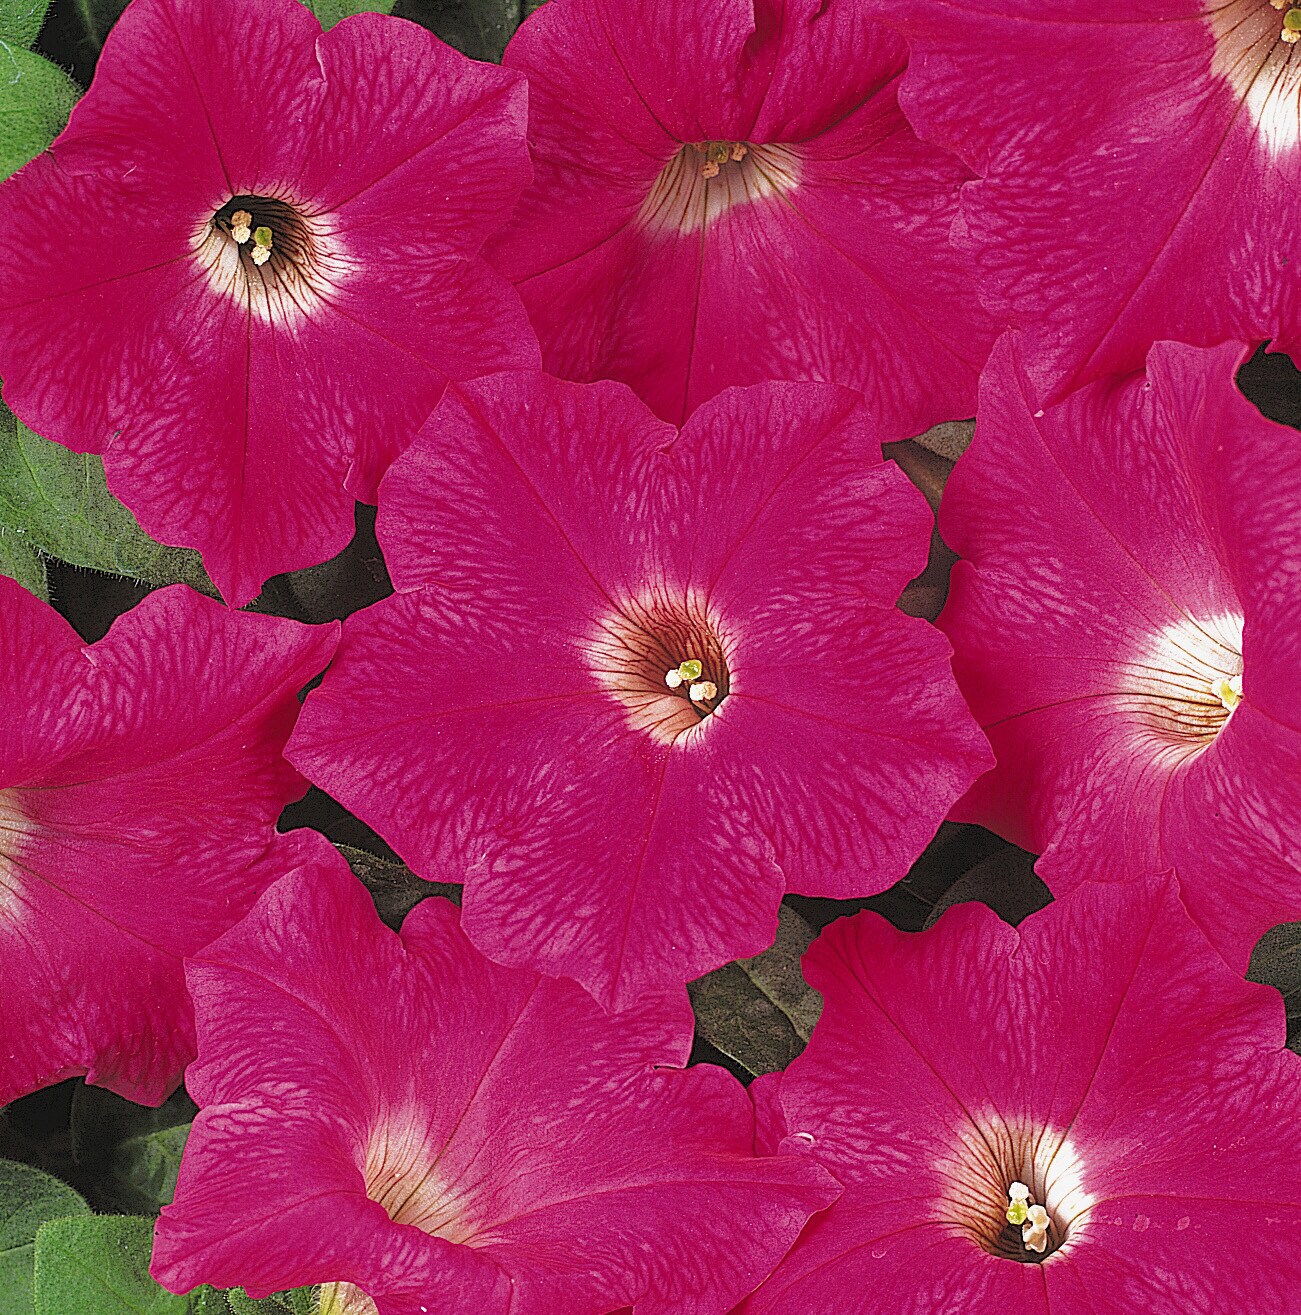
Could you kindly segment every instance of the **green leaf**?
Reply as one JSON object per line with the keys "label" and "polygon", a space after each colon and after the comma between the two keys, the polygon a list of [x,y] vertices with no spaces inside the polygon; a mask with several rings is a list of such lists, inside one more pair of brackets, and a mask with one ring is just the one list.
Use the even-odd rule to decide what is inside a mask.
{"label": "green leaf", "polygon": [[300,0],[303,4],[311,10],[321,24],[323,29],[327,30],[345,18],[364,13],[390,14],[396,0]]}
{"label": "green leaf", "polygon": [[405,0],[398,11],[401,15],[423,25],[455,48],[476,59],[500,62],[505,47],[522,19],[524,6],[520,0]]}
{"label": "green leaf", "polygon": [[0,0],[0,43],[11,46],[29,47],[34,44],[43,24],[51,0]]}
{"label": "green leaf", "polygon": [[34,1315],[33,1289],[34,1243],[40,1226],[50,1220],[89,1213],[89,1207],[79,1194],[60,1180],[23,1164],[0,1160],[0,1315]]}
{"label": "green leaf", "polygon": [[49,601],[48,584],[44,562],[39,553],[16,531],[0,524],[0,574],[15,580],[30,592],[45,601]]}
{"label": "green leaf", "polygon": [[426,881],[416,876],[402,864],[379,858],[366,851],[345,845],[336,846],[347,860],[354,873],[371,894],[381,920],[392,929],[398,930],[407,915],[421,901],[432,896],[443,896],[460,905],[461,886]]}
{"label": "green leaf", "polygon": [[1301,1052],[1301,921],[1279,925],[1267,932],[1257,944],[1253,952],[1247,974],[1249,980],[1274,987],[1282,995],[1285,1005],[1289,1048]]}
{"label": "green leaf", "polygon": [[62,130],[80,93],[75,83],[58,67],[32,52],[0,41],[0,180],[8,177],[49,145]]}
{"label": "green leaf", "polygon": [[131,1194],[144,1212],[156,1213],[173,1200],[181,1157],[192,1125],[186,1123],[125,1139],[115,1148],[112,1158],[113,1175],[123,1195]]}
{"label": "green leaf", "polygon": [[36,1315],[189,1315],[190,1303],[186,1297],[171,1294],[153,1281],[148,1272],[152,1240],[153,1220],[143,1218],[116,1216],[63,1218],[43,1225],[37,1233],[35,1263]]}
{"label": "green leaf", "polygon": [[225,1294],[232,1315],[318,1315],[317,1288],[309,1287],[280,1293],[258,1300],[250,1299],[242,1289],[234,1289]]}
{"label": "green leaf", "polygon": [[699,1033],[713,1046],[755,1076],[785,1068],[802,1050],[821,1011],[821,997],[804,982],[799,960],[815,935],[808,923],[785,904],[781,907],[775,945],[756,957],[728,964],[688,985]]}
{"label": "green leaf", "polygon": [[79,566],[131,577],[156,586],[182,581],[204,592],[215,594],[196,552],[157,544],[141,530],[131,513],[108,492],[100,457],[75,453],[35,435],[6,410],[0,408],[0,526],[51,557]]}
{"label": "green leaf", "polygon": [[964,902],[983,902],[1005,921],[1014,925],[1051,902],[1051,894],[1034,870],[1035,856],[1010,844],[1006,844],[962,874],[935,903],[925,923],[926,930],[934,925],[948,908]]}

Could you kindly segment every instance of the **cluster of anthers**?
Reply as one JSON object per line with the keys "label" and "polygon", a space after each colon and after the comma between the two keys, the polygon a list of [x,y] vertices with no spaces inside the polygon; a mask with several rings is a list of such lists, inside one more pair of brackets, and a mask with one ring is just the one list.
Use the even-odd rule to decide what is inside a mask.
{"label": "cluster of anthers", "polygon": [[687,683],[689,698],[696,703],[706,703],[716,698],[718,691],[715,682],[701,678],[703,671],[703,663],[698,659],[683,660],[678,667],[669,670],[665,676],[665,683],[670,689],[677,690]]}
{"label": "cluster of anthers", "polygon": [[694,149],[702,156],[700,171],[701,176],[706,179],[717,177],[723,164],[729,161],[740,162],[750,150],[744,142],[708,141],[693,144]]}
{"label": "cluster of anthers", "polygon": [[1020,1181],[1011,1183],[1008,1188],[1009,1204],[1004,1214],[1011,1225],[1021,1227],[1023,1247],[1040,1255],[1046,1253],[1048,1242],[1048,1232],[1051,1221],[1045,1206],[1033,1202],[1030,1198],[1030,1188]]}
{"label": "cluster of anthers", "polygon": [[1298,0],[1270,0],[1272,7],[1283,12],[1282,27],[1280,34],[1281,40],[1289,44],[1294,44],[1301,40],[1301,7],[1298,7]]}
{"label": "cluster of anthers", "polygon": [[260,268],[270,259],[273,243],[272,229],[266,226],[252,227],[253,217],[249,211],[239,210],[230,216],[231,237],[240,246],[246,245],[251,239],[254,244],[250,254],[254,264]]}

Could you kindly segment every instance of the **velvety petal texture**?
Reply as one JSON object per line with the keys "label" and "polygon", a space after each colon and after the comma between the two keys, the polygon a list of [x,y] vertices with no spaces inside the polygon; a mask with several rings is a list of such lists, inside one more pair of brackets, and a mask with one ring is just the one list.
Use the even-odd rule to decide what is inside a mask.
{"label": "velvety petal texture", "polygon": [[1145,373],[1093,384],[1047,412],[1036,409],[1021,361],[1022,345],[1009,336],[997,347],[983,382],[975,439],[948,482],[940,517],[945,540],[961,555],[940,624],[954,644],[958,681],[992,742],[999,763],[955,810],[955,818],[983,823],[1043,857],[1037,870],[1057,892],[1085,878],[1120,879],[1175,868],[1191,914],[1233,966],[1244,969],[1255,941],[1269,926],[1301,917],[1301,671],[1301,453],[1296,432],[1264,419],[1234,388],[1234,375],[1246,349],[1156,345]]}
{"label": "velvety petal texture", "polygon": [[1036,406],[1109,373],[1141,369],[1150,343],[1167,338],[1207,346],[1233,338],[1255,344],[1268,338],[1295,355],[1301,347],[1301,254],[1294,237],[1301,219],[1301,46],[1283,41],[1285,0],[1149,0],[1139,7],[1122,0],[973,0],[868,0],[865,8],[900,28],[913,52],[899,98],[920,136],[957,152],[982,179],[965,187],[955,238],[978,272],[983,298],[998,321],[1025,329],[1028,381]]}
{"label": "velvety petal texture", "polygon": [[[1301,1059],[1285,1049],[1284,1006],[1273,989],[1245,983],[1223,963],[1185,913],[1172,878],[1152,878],[1124,888],[1089,883],[1012,930],[983,905],[959,905],[923,934],[900,933],[873,912],[833,923],[805,956],[805,974],[826,1002],[808,1048],[789,1068],[753,1088],[768,1142],[823,1164],[846,1186],[840,1200],[813,1220],[778,1270],[741,1309],[751,1315],[1194,1315],[1239,1311],[1301,1312]],[[1047,1217],[1042,1252],[1026,1244],[1026,1227],[1007,1220],[1016,1182]]]}
{"label": "velvety petal texture", "polygon": [[153,594],[117,621],[103,641],[86,646],[58,613],[0,576],[0,915],[0,1104],[77,1074],[141,1103],[158,1104],[174,1089],[194,1052],[193,1020],[181,960],[227,931],[271,883],[331,846],[315,832],[276,833],[275,822],[284,805],[304,793],[307,785],[280,754],[298,712],[297,691],[326,665],[337,641],[337,626],[309,627],[279,618],[233,613],[179,585]]}
{"label": "velvety petal texture", "polygon": [[488,246],[488,257],[517,284],[538,333],[547,370],[578,381],[615,378],[633,386],[659,416],[677,423],[726,387],[777,378],[838,382],[863,393],[886,441],[907,438],[940,421],[972,414],[976,377],[992,343],[992,330],[948,234],[966,172],[953,156],[917,140],[898,107],[896,87],[907,60],[903,41],[867,15],[858,0],[715,0],[703,12],[698,0],[553,0],[525,20],[503,60],[530,79],[529,137],[537,174],[508,229]]}
{"label": "velvety petal texture", "polygon": [[515,291],[477,257],[484,239],[506,219],[530,174],[525,139],[526,91],[521,76],[467,59],[412,22],[368,14],[345,20],[326,33],[298,0],[257,0],[227,7],[204,0],[134,0],[109,34],[92,84],[57,143],[0,187],[0,368],[7,404],[35,431],[78,451],[103,453],[110,486],[155,538],[199,549],[214,582],[232,605],[248,602],[270,575],[318,563],[345,547],[353,531],[353,497],[373,501],[382,472],[427,417],[449,379],[537,363],[537,348]]}
{"label": "velvety petal texture", "polygon": [[710,1065],[684,1070],[693,1023],[683,990],[645,995],[635,1009],[610,1017],[576,985],[494,965],[469,945],[454,905],[435,897],[416,906],[398,936],[381,925],[364,888],[338,865],[289,877],[269,891],[242,924],[186,966],[199,1026],[200,1058],[188,1073],[188,1087],[202,1107],[187,1146],[175,1198],[157,1225],[153,1272],[171,1290],[242,1283],[254,1297],[285,1287],[324,1282],[327,1315],[600,1315],[626,1304],[647,1315],[722,1315],[771,1271],[809,1216],[839,1193],[827,1172],[803,1158],[755,1155],[751,1106],[737,1080]]}
{"label": "velvety petal texture", "polygon": [[893,605],[926,560],[931,518],[921,496],[881,454],[874,427],[855,394],[824,384],[771,384],[729,391],[699,409],[679,434],[619,384],[574,385],[536,374],[508,374],[454,388],[383,484],[378,534],[398,594],[348,619],[338,661],[308,703],[288,755],[303,772],[379,831],[421,877],[465,883],[465,930],[490,958],[576,979],[614,1006],[770,945],[784,892],[841,897],[878,893],[904,874],[954,801],[992,761],[953,681],[943,636]]}

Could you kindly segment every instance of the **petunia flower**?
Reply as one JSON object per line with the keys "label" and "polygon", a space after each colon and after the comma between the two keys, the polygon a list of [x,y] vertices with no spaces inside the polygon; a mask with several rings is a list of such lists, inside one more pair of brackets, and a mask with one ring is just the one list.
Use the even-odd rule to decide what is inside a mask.
{"label": "petunia flower", "polygon": [[1301,1274],[1301,1059],[1285,1049],[1284,1009],[1275,990],[1243,982],[1219,959],[1187,916],[1168,877],[1121,887],[1087,885],[1012,930],[981,904],[952,908],[927,933],[901,933],[870,911],[832,924],[805,956],[805,975],[826,1001],[808,1048],[786,1071],[755,1083],[762,1145],[806,1154],[845,1184],[841,1198],[811,1223],[780,1267],[741,1309],[751,1315],[1179,1315],[1241,1311],[1296,1315]]}
{"label": "petunia flower", "polygon": [[0,927],[0,1104],[76,1074],[144,1104],[158,1104],[174,1089],[194,1052],[193,1019],[183,980],[182,959],[222,934],[248,910],[267,885],[330,846],[315,832],[276,833],[277,815],[307,787],[280,754],[298,711],[296,692],[327,664],[337,641],[337,626],[308,627],[280,618],[233,613],[181,586],[160,590],[118,619],[103,640],[87,646],[54,610],[0,576]]}
{"label": "petunia flower", "polygon": [[51,148],[0,188],[0,370],[7,404],[35,431],[72,449],[103,453],[110,486],[155,538],[201,550],[210,575],[229,603],[243,605],[270,575],[320,562],[345,547],[353,532],[353,498],[374,501],[381,473],[428,415],[448,380],[536,362],[538,353],[517,295],[476,255],[486,236],[505,220],[528,176],[523,78],[462,57],[415,24],[372,14],[346,20],[326,33],[298,0],[260,0],[227,6],[206,0],[133,0],[105,43],[93,85]]}
{"label": "petunia flower", "polygon": [[1121,879],[1175,868],[1190,913],[1232,965],[1242,970],[1263,930],[1301,915],[1301,629],[1301,447],[1296,432],[1265,420],[1233,387],[1244,348],[1157,344],[1145,374],[1093,384],[1047,412],[1036,411],[1017,347],[1010,338],[996,348],[984,381],[975,441],[950,478],[939,517],[946,541],[961,555],[940,624],[953,642],[959,683],[992,742],[999,763],[954,810],[956,819],[981,822],[1043,857],[1037,869],[1057,893],[1086,878]]}
{"label": "petunia flower", "polygon": [[287,753],[300,770],[382,834],[421,877],[465,882],[465,930],[490,958],[576,979],[614,1007],[771,945],[784,892],[841,897],[878,893],[903,875],[954,801],[991,761],[952,680],[947,643],[927,623],[902,615],[893,604],[926,561],[930,517],[923,499],[893,464],[882,463],[872,422],[854,394],[826,384],[772,384],[727,391],[677,429],[656,419],[622,384],[567,384],[536,374],[507,374],[453,389],[383,485],[377,532],[398,594],[348,619],[337,663],[308,703]]}
{"label": "petunia flower", "polygon": [[909,41],[911,57],[900,95],[905,113],[923,138],[956,151],[982,179],[965,187],[955,239],[977,268],[983,298],[998,321],[1025,329],[1027,373],[1036,407],[1107,374],[1141,369],[1150,344],[1166,338],[1206,346],[1232,339],[1256,343],[1268,338],[1295,355],[1301,347],[1301,253],[1292,238],[1301,218],[1301,10],[1298,0],[1079,0],[979,0],[958,6],[943,0],[870,0],[864,8],[896,25]]}
{"label": "petunia flower", "polygon": [[503,58],[530,80],[529,138],[537,173],[510,226],[486,248],[488,257],[517,284],[542,343],[545,369],[580,382],[611,377],[631,384],[659,416],[677,423],[724,388],[777,378],[834,381],[864,393],[885,442],[973,412],[976,378],[993,338],[965,266],[947,243],[960,185],[971,176],[952,156],[918,140],[899,111],[895,92],[907,59],[903,43],[852,0],[714,0],[706,10],[695,0],[552,0],[523,23]]}
{"label": "petunia flower", "polygon": [[436,897],[418,904],[397,935],[380,924],[364,888],[348,872],[331,867],[290,876],[266,893],[247,920],[186,965],[198,1021],[201,1052],[186,1084],[202,1108],[187,1144],[174,1199],[157,1224],[152,1273],[173,1292],[204,1282],[243,1286],[255,1297],[286,1287],[323,1283],[321,1315],[597,1315],[633,1303],[639,1315],[722,1315],[771,1271],[809,1216],[839,1194],[827,1173],[800,1157],[756,1157],[752,1109],[738,1081],[711,1065],[682,1070],[691,1045],[692,1019],[684,990],[646,995],[636,1009],[611,1017],[577,986],[490,963],[462,935],[455,906]]}

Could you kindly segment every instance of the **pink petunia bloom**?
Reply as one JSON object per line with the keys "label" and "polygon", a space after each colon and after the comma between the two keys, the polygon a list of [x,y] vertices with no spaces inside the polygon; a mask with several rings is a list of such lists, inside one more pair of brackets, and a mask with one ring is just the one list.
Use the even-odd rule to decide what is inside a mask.
{"label": "pink petunia bloom", "polygon": [[1301,632],[1301,445],[1295,432],[1264,419],[1233,387],[1242,346],[1201,349],[1163,342],[1151,350],[1146,374],[1092,384],[1045,413],[1034,409],[1014,338],[997,346],[983,382],[976,438],[947,485],[940,518],[945,540],[961,555],[940,624],[953,642],[959,683],[992,742],[999,763],[954,810],[959,820],[979,821],[1043,857],[1037,869],[1057,893],[1086,878],[1123,879],[1175,868],[1190,912],[1231,965],[1242,969],[1263,930],[1301,915]]}
{"label": "pink petunia bloom", "polygon": [[200,1056],[186,1080],[202,1109],[187,1144],[174,1204],[164,1210],[156,1231],[153,1274],[174,1292],[205,1282],[245,1286],[253,1297],[284,1287],[323,1283],[322,1315],[598,1315],[632,1303],[640,1315],[722,1315],[772,1271],[811,1214],[839,1194],[827,1173],[801,1157],[756,1157],[752,1109],[738,1081],[711,1065],[683,1071],[693,1034],[685,991],[646,995],[636,1009],[611,1017],[574,984],[497,966],[478,954],[460,930],[456,908],[440,898],[419,903],[398,935],[381,925],[362,885],[332,868],[290,876],[266,893],[246,921],[186,965],[199,1027]]}
{"label": "pink petunia bloom", "polygon": [[872,912],[834,923],[805,955],[806,978],[824,995],[825,1009],[806,1051],[784,1072],[754,1084],[762,1145],[803,1152],[845,1184],[840,1200],[812,1222],[777,1271],[742,1308],[746,1315],[1206,1315],[1237,1311],[1292,1315],[1301,1310],[1301,1059],[1286,1050],[1284,1008],[1273,988],[1244,983],[1218,958],[1186,915],[1173,880],[1158,877],[1126,888],[1087,885],[1012,930],[983,905],[959,905],[923,934],[900,933]]}
{"label": "pink petunia bloom", "polygon": [[830,385],[778,383],[731,390],[699,409],[678,434],[619,384],[575,385],[533,373],[503,375],[453,389],[384,483],[377,531],[398,593],[346,621],[338,662],[309,701],[287,752],[301,771],[376,828],[423,878],[465,882],[465,930],[494,959],[576,979],[613,1007],[771,945],[784,892],[843,897],[878,893],[903,875],[952,804],[992,760],[951,678],[949,646],[934,628],[896,610],[896,598],[925,563],[931,519],[922,497],[880,453],[870,419],[855,394]]}
{"label": "pink petunia bloom", "polygon": [[219,5],[207,0],[134,0],[106,41],[93,84],[55,144],[0,188],[0,367],[6,402],[32,429],[77,451],[103,453],[110,486],[155,538],[200,549],[211,577],[230,604],[243,605],[270,575],[320,562],[345,547],[353,532],[353,498],[374,501],[382,472],[434,407],[448,379],[537,363],[537,349],[516,293],[476,255],[486,237],[506,219],[530,174],[525,141],[525,87],[521,76],[468,60],[413,23],[371,14],[348,19],[326,33],[298,0]]}
{"label": "pink petunia bloom", "polygon": [[522,24],[503,61],[529,74],[529,136],[537,173],[510,226],[486,248],[488,257],[517,284],[541,340],[545,369],[580,382],[611,377],[631,384],[659,416],[677,423],[724,388],[777,378],[840,382],[864,393],[884,441],[907,438],[939,422],[973,413],[977,377],[993,338],[965,265],[947,243],[960,185],[970,176],[955,158],[917,140],[898,107],[895,92],[907,58],[902,40],[865,15],[859,0],[715,0],[703,11],[699,0],[552,0]]}
{"label": "pink petunia bloom", "polygon": [[180,962],[236,923],[270,883],[331,846],[312,831],[278,835],[274,824],[284,805],[303,793],[307,785],[280,755],[298,711],[297,691],[330,661],[338,626],[308,627],[279,618],[233,613],[179,585],[153,594],[116,622],[103,641],[86,646],[57,612],[0,576],[0,1037],[0,1104],[76,1074],[138,1102],[157,1105],[174,1089],[194,1052],[194,1027]]}
{"label": "pink petunia bloom", "polygon": [[1027,372],[1036,407],[1110,373],[1141,370],[1149,345],[1164,338],[1208,346],[1230,339],[1257,343],[1267,338],[1296,355],[1301,347],[1301,251],[1294,238],[1301,216],[1301,13],[1295,0],[992,0],[956,5],[944,0],[868,0],[865,7],[899,27],[912,48],[900,102],[922,137],[956,151],[983,180],[965,186],[955,239],[976,266],[985,302],[998,321],[1025,329]]}

